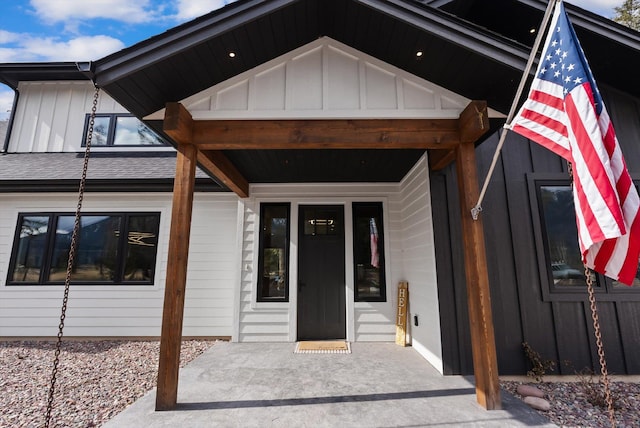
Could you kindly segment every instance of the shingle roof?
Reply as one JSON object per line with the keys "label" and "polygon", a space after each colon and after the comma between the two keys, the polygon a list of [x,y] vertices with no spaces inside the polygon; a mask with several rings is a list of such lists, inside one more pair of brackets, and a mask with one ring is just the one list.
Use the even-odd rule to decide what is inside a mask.
{"label": "shingle roof", "polygon": [[[170,183],[173,179],[175,174],[176,151],[143,153],[139,152],[97,152],[90,155],[87,173],[87,180],[101,183],[113,187],[127,183],[138,182]],[[0,185],[22,187],[20,183],[38,183],[42,186],[54,185],[55,182],[67,181],[77,182],[81,177],[85,154],[81,153],[6,153],[0,155]],[[214,186],[222,190],[219,185],[201,170],[197,168],[196,177],[202,184],[210,182],[207,187],[212,191]]]}

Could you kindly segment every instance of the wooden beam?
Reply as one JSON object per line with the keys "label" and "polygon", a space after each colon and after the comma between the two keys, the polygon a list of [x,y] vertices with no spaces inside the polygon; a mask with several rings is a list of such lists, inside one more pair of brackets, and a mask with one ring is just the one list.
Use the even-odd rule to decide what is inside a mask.
{"label": "wooden beam", "polygon": [[205,151],[199,150],[197,158],[201,167],[206,170],[217,178],[226,186],[240,197],[245,198],[249,196],[249,186],[248,182],[240,172],[236,168],[230,160],[220,151]]}
{"label": "wooden beam", "polygon": [[[486,101],[471,101],[459,116],[458,123],[460,142],[474,142],[489,130],[489,121]],[[430,150],[429,157],[430,169],[436,171],[442,169],[455,160],[456,154],[455,149],[449,149],[447,150]]]}
{"label": "wooden beam", "polygon": [[178,145],[183,144],[191,144],[193,137],[193,130],[194,122],[190,113],[182,104],[173,102],[174,103],[167,103],[165,107],[165,115],[163,123],[163,131],[173,139]]}
{"label": "wooden beam", "polygon": [[460,142],[475,142],[484,134],[488,131],[490,126],[486,101],[471,101],[459,116],[459,120]]}
{"label": "wooden beam", "polygon": [[229,120],[193,121],[193,142],[202,150],[271,149],[403,149],[454,148],[460,140],[458,119],[373,119],[369,120],[246,120],[239,121]]}
{"label": "wooden beam", "polygon": [[177,401],[177,393],[181,344],[188,257],[197,154],[197,148],[189,144],[179,144],[176,165],[167,265],[162,323],[156,401],[156,410],[169,410],[175,408]]}
{"label": "wooden beam", "polygon": [[[249,191],[249,186],[247,181],[223,153],[219,152],[205,152],[199,151],[197,157],[200,166],[208,173],[214,176],[221,182],[241,197],[248,197]],[[193,135],[194,122],[190,113],[182,104],[173,102],[166,104],[165,113],[165,117],[163,123],[163,131],[173,139],[179,145],[192,143]]]}
{"label": "wooden beam", "polygon": [[501,409],[501,401],[490,293],[482,219],[473,220],[470,211],[477,201],[479,193],[475,155],[475,148],[473,142],[463,142],[456,150],[456,164],[461,211],[464,246],[465,271],[466,277],[469,316],[477,401],[488,410]]}

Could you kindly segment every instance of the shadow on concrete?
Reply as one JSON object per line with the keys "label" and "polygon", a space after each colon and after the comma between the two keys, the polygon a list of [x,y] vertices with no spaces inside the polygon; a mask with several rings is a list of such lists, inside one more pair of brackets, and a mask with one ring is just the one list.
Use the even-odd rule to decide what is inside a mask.
{"label": "shadow on concrete", "polygon": [[314,397],[266,400],[249,400],[205,402],[178,403],[175,410],[180,411],[227,409],[262,407],[290,406],[309,405],[341,403],[350,403],[383,401],[424,398],[442,397],[475,394],[475,388],[462,388],[460,389],[448,389],[402,392],[336,396]]}

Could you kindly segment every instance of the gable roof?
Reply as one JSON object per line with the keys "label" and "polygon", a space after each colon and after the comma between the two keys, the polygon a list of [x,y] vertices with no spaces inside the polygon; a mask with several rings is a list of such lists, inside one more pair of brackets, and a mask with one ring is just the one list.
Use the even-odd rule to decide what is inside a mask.
{"label": "gable roof", "polygon": [[[487,100],[488,106],[504,113],[508,111],[535,36],[528,32],[540,23],[547,2],[538,0],[463,0],[441,1],[379,0],[240,0],[220,9],[95,62],[92,68],[97,84],[139,118],[161,109],[166,101],[179,101],[319,38],[326,36],[470,99]],[[632,78],[640,65],[640,33],[568,4],[568,9],[599,84],[617,85]],[[416,51],[424,52],[420,58],[416,57]],[[631,89],[640,97],[640,89]]]}

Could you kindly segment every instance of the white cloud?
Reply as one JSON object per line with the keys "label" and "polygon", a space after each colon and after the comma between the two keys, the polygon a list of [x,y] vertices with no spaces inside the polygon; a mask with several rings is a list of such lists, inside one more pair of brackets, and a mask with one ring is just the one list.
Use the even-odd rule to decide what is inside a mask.
{"label": "white cloud", "polygon": [[579,7],[601,15],[607,18],[612,18],[615,14],[614,7],[620,6],[623,2],[623,0],[569,0],[567,2]]}
{"label": "white cloud", "polygon": [[178,0],[177,5],[177,20],[190,20],[220,8],[236,0]]}
{"label": "white cloud", "polygon": [[67,40],[63,40],[52,37],[35,37],[28,34],[6,33],[6,39],[13,41],[7,46],[0,48],[0,62],[58,61],[79,61],[96,60],[121,49],[125,47],[123,41],[105,35],[75,37]]}
{"label": "white cloud", "polygon": [[157,11],[162,9],[162,5],[154,7],[151,1],[147,0],[31,0],[31,5],[35,10],[35,14],[44,22],[52,24],[60,22],[67,23],[99,18],[106,19],[111,19],[126,23],[138,23],[147,22],[157,17]]}
{"label": "white cloud", "polygon": [[16,42],[18,39],[19,41],[19,35],[15,33],[13,33],[3,30],[0,29],[0,44],[4,44]]}
{"label": "white cloud", "polygon": [[[0,84],[0,120],[7,120],[10,114],[10,110],[12,109],[13,105],[14,92],[10,89]],[[2,142],[0,140],[0,145]]]}

